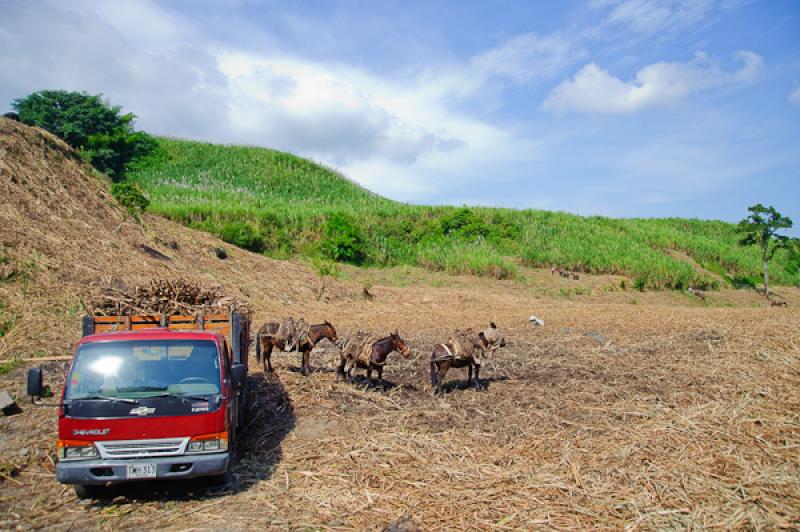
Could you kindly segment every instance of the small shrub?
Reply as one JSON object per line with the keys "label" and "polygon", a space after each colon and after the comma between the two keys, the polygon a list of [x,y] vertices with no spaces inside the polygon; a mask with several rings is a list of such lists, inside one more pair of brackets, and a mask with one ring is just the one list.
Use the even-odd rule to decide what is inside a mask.
{"label": "small shrub", "polygon": [[118,182],[112,184],[111,191],[112,196],[123,206],[127,209],[130,214],[137,218],[146,210],[149,205],[149,201],[140,188],[135,184],[127,182]]}
{"label": "small shrub", "polygon": [[470,238],[485,237],[490,234],[490,227],[470,209],[466,208],[461,208],[441,217],[440,222],[441,233],[446,236],[456,236],[464,238]]}
{"label": "small shrub", "polygon": [[352,218],[342,213],[334,213],[327,219],[323,231],[323,237],[320,243],[320,249],[325,256],[335,261],[356,264],[363,264],[367,257],[367,247],[366,240]]}
{"label": "small shrub", "polygon": [[755,278],[750,276],[740,276],[732,279],[731,282],[735,288],[750,288],[755,289],[757,285],[757,282]]}
{"label": "small shrub", "polygon": [[643,277],[639,276],[641,277],[637,277],[634,283],[634,288],[639,291],[644,291],[647,285],[647,280]]}
{"label": "small shrub", "polygon": [[245,222],[228,222],[219,229],[219,235],[222,240],[241,248],[257,253],[263,252],[265,248],[263,236],[260,232],[249,223]]}
{"label": "small shrub", "polygon": [[320,277],[330,277],[337,278],[342,273],[337,263],[328,260],[315,258],[317,259],[312,259],[312,267]]}

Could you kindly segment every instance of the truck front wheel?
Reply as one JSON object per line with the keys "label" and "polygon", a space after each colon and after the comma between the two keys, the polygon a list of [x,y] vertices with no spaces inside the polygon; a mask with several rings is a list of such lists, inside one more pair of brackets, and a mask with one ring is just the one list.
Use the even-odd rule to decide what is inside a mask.
{"label": "truck front wheel", "polygon": [[78,498],[83,499],[91,499],[102,498],[103,494],[103,486],[91,485],[87,485],[75,484],[74,486],[75,492]]}

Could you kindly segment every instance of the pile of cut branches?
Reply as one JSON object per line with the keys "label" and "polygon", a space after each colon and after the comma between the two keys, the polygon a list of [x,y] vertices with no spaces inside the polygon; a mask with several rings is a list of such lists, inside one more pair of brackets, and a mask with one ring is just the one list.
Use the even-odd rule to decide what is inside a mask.
{"label": "pile of cut branches", "polygon": [[141,314],[192,315],[214,311],[227,311],[235,309],[247,311],[247,307],[234,298],[223,295],[218,288],[207,289],[194,282],[183,279],[170,280],[162,279],[153,279],[146,285],[135,286],[133,290],[126,291],[111,287],[106,288],[97,296],[90,300],[88,307],[89,312],[95,315],[120,315]]}

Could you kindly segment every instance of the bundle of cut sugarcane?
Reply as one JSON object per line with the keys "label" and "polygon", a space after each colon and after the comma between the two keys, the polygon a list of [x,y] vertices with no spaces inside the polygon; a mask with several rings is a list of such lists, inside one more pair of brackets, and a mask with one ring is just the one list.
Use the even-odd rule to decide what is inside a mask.
{"label": "bundle of cut sugarcane", "polygon": [[125,291],[114,288],[107,288],[89,302],[90,310],[95,315],[165,314],[170,315],[192,315],[217,311],[227,311],[233,309],[247,311],[246,307],[231,297],[223,296],[217,288],[205,289],[196,283],[183,279],[170,280],[162,279],[152,279],[149,284],[137,286],[131,291]]}

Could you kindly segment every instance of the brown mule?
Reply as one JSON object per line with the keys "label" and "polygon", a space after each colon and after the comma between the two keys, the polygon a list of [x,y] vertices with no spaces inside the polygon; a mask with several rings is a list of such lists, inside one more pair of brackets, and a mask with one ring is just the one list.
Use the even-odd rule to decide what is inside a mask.
{"label": "brown mule", "polygon": [[[334,326],[326,320],[322,323],[310,325],[307,335],[301,339],[290,339],[290,344],[296,342],[295,349],[302,352],[301,365],[301,372],[305,377],[311,373],[310,360],[310,352],[322,339],[326,338],[334,344],[338,339]],[[283,350],[286,345],[286,338],[277,337],[281,324],[277,322],[267,322],[257,332],[256,355],[258,363],[263,363],[264,372],[274,372],[271,363],[271,356],[273,347]]]}
{"label": "brown mule", "polygon": [[486,349],[493,353],[497,349],[506,345],[505,340],[494,322],[490,322],[490,327],[476,334],[470,329],[466,331],[458,331],[448,339],[447,343],[435,345],[431,355],[430,370],[432,388],[435,395],[442,395],[444,378],[450,368],[457,368],[468,367],[467,387],[471,387],[472,383],[473,368],[475,373],[475,388],[479,390],[483,388],[479,376],[480,369]]}
{"label": "brown mule", "polygon": [[359,335],[355,335],[356,342],[348,341],[342,346],[340,363],[337,369],[337,380],[351,377],[351,373],[354,368],[365,369],[370,385],[375,385],[371,372],[376,371],[380,384],[384,387],[383,370],[388,356],[392,351],[397,351],[407,358],[411,357],[412,351],[396,331],[388,336],[374,341],[368,336],[361,336],[359,341]]}

